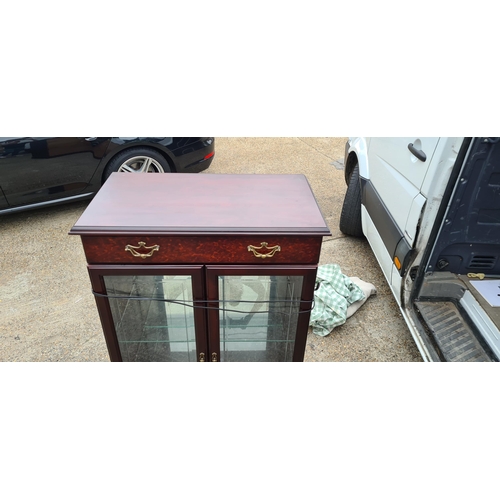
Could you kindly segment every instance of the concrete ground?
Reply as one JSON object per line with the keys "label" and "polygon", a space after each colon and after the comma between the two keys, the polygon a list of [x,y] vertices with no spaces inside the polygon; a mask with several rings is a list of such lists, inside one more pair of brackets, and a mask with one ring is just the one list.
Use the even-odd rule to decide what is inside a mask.
{"label": "concrete ground", "polygon": [[[88,277],[83,249],[79,238],[67,234],[89,202],[79,202],[40,210],[0,216],[0,361],[109,361],[108,355]],[[209,175],[215,173],[304,173],[308,179],[332,234],[324,240],[320,264],[338,263],[345,275],[358,277],[375,285],[378,293],[370,298],[356,314],[326,337],[318,337],[309,331],[305,361],[422,361],[419,353],[372,252],[366,241],[344,236],[338,229],[339,217],[346,188],[342,166],[345,138],[216,138],[216,157],[208,170],[197,175]]]}

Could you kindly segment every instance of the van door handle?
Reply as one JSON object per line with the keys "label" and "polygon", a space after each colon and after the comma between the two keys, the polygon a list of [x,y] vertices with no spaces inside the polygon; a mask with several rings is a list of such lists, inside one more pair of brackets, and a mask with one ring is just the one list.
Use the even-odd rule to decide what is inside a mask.
{"label": "van door handle", "polygon": [[423,151],[418,149],[414,147],[413,143],[409,143],[411,144],[408,144],[408,148],[413,155],[423,162],[427,161],[426,160],[426,155]]}

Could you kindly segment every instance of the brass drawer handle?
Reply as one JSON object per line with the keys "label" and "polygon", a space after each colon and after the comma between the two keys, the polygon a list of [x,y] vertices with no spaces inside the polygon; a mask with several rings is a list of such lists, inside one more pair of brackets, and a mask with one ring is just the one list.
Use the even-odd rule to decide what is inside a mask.
{"label": "brass drawer handle", "polygon": [[[279,245],[273,246],[274,247],[269,247],[267,242],[261,242],[261,246],[259,247],[254,246],[250,244],[247,248],[249,252],[253,252],[254,256],[260,258],[269,258],[274,256],[276,252],[282,251]],[[257,251],[259,250],[264,250],[262,249],[269,250],[269,253],[261,253]]]}
{"label": "brass drawer handle", "polygon": [[[138,242],[138,246],[126,245],[125,250],[126,251],[130,251],[133,256],[135,257],[139,257],[143,259],[153,256],[153,252],[158,251],[160,247],[159,245],[155,245],[148,247],[146,247],[146,243],[144,242]],[[146,250],[150,250],[150,252],[146,253],[141,253],[137,252],[137,250],[143,248]]]}

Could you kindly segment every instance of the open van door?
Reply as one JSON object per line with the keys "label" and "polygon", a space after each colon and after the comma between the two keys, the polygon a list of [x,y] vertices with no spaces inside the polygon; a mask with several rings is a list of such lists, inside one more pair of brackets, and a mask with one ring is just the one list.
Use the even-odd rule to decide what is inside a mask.
{"label": "open van door", "polygon": [[[464,140],[460,153],[447,184],[438,213],[424,213],[421,249],[416,257],[418,272],[413,283],[408,278],[404,286],[411,292],[405,308],[421,334],[431,341],[429,350],[440,360],[451,361],[498,361],[500,357],[500,138],[475,138]],[[435,189],[439,187],[439,181],[434,181]]]}

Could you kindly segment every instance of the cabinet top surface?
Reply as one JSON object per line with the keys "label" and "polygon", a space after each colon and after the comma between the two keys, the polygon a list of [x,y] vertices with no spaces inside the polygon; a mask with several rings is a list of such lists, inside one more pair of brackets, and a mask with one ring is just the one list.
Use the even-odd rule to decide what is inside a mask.
{"label": "cabinet top surface", "polygon": [[320,211],[306,177],[300,174],[275,175],[271,174],[152,174],[142,175],[126,173],[113,173],[94,198],[71,230],[69,234],[122,234],[152,232],[159,233],[267,233],[312,234],[324,236],[331,234]]}

